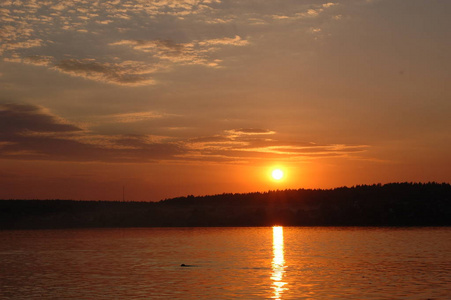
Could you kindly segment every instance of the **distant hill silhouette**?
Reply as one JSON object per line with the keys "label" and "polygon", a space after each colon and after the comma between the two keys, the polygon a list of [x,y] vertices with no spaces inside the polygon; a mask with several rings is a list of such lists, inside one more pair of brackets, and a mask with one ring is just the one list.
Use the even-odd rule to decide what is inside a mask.
{"label": "distant hill silhouette", "polygon": [[189,196],[163,200],[159,202],[74,201],[70,200],[0,200],[0,229],[84,228],[105,227],[178,227],[201,226],[270,226],[274,225],[297,226],[451,226],[451,184],[432,183],[399,183],[364,185],[323,190],[315,189],[282,190],[241,194],[224,194],[208,196]]}

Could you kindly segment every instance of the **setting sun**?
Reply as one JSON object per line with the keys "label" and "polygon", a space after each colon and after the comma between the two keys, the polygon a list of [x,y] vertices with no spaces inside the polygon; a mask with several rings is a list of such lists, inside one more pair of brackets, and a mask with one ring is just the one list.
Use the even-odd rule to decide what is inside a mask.
{"label": "setting sun", "polygon": [[399,299],[411,294],[426,299],[442,299],[451,292],[451,246],[451,204],[451,56],[450,45],[451,27],[451,0],[323,0],[45,0],[0,0],[0,242],[0,272],[0,299],[29,299],[102,298],[109,299],[147,298],[172,299],[358,299]]}
{"label": "setting sun", "polygon": [[277,180],[281,180],[284,176],[284,172],[283,171],[279,169],[274,169],[276,170],[273,170],[271,175],[273,179]]}

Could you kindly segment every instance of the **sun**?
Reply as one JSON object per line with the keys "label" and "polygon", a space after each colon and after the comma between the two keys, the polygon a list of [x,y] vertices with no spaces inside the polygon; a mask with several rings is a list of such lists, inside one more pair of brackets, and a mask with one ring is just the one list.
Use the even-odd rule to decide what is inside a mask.
{"label": "sun", "polygon": [[280,169],[274,169],[271,174],[271,175],[274,180],[281,180],[284,176],[284,172]]}

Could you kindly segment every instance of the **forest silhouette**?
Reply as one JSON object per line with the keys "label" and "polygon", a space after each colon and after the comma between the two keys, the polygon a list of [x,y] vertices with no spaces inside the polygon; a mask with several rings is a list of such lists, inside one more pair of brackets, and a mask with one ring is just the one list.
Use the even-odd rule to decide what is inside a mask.
{"label": "forest silhouette", "polygon": [[102,228],[127,227],[193,227],[234,226],[271,226],[275,225],[292,226],[451,226],[451,185],[447,183],[399,183],[364,185],[331,189],[295,189],[236,194],[228,193],[206,196],[188,196],[162,200],[158,202],[83,201],[65,200],[0,200],[0,229]]}

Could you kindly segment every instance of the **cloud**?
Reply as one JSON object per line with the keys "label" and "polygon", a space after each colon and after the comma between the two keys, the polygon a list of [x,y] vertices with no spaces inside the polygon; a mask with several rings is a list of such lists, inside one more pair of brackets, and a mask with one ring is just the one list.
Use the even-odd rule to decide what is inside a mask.
{"label": "cloud", "polygon": [[74,125],[63,123],[60,119],[55,116],[45,112],[43,108],[37,106],[22,104],[0,104],[0,136],[4,136],[13,135],[24,131],[43,132],[50,132],[54,133],[59,132],[68,132],[81,131],[82,129]]}
{"label": "cloud", "polygon": [[153,111],[142,111],[144,112],[129,113],[117,114],[105,116],[103,119],[105,119],[109,121],[109,122],[122,123],[131,123],[140,122],[153,119],[159,119],[165,117],[170,116],[169,114],[165,114]]}
{"label": "cloud", "polygon": [[32,55],[33,56],[21,57],[16,54],[14,54],[7,58],[4,58],[4,61],[8,62],[12,62],[21,63],[40,66],[51,66],[54,58],[50,56]]}
{"label": "cloud", "polygon": [[193,64],[208,65],[208,61],[206,60],[205,55],[195,50],[192,44],[180,44],[170,40],[123,40],[108,44],[111,46],[129,46],[134,50],[143,52],[149,54],[155,59],[162,61],[175,63],[178,64]]}
{"label": "cloud", "polygon": [[247,128],[242,128],[240,129],[236,129],[231,131],[238,133],[251,134],[273,134],[276,132],[267,129],[263,129]]}
{"label": "cloud", "polygon": [[211,57],[211,54],[221,49],[221,47],[228,46],[245,46],[249,44],[249,41],[243,39],[237,35],[232,38],[225,37],[216,39],[209,39],[200,41],[196,40],[186,43],[177,43],[172,40],[163,40],[159,39],[155,40],[122,40],[108,44],[111,46],[128,46],[137,51],[148,53],[158,60],[167,61],[177,64],[188,65],[201,65],[209,67],[216,67],[221,60],[217,59]]}
{"label": "cloud", "polygon": [[22,59],[22,62],[25,63],[36,65],[44,66],[48,66],[52,63],[53,57],[49,56],[33,55],[31,56],[29,56]]}
{"label": "cloud", "polygon": [[119,63],[98,62],[93,59],[64,59],[60,61],[56,61],[54,57],[50,56],[33,55],[24,57],[15,54],[10,57],[4,59],[4,61],[34,65],[47,67],[60,72],[74,76],[81,77],[91,80],[120,85],[133,86],[150,85],[156,82],[153,78],[154,73],[166,69],[161,65],[149,65],[136,61],[126,61]]}
{"label": "cloud", "polygon": [[338,5],[338,3],[334,3],[330,2],[331,3],[317,4],[305,4],[300,7],[299,11],[293,10],[289,12],[283,12],[276,14],[272,14],[268,16],[270,18],[274,20],[296,22],[309,20],[316,19],[326,12],[329,9],[334,6]]}
{"label": "cloud", "polygon": [[[303,143],[288,141],[281,141],[276,139],[276,132],[268,129],[246,128],[225,130],[222,135],[198,138],[188,140],[186,145],[191,151],[182,155],[183,159],[200,159],[205,160],[230,161],[238,162],[255,160],[276,159],[289,160],[293,161],[311,159],[322,157],[346,157],[362,153],[368,149],[368,145],[362,145],[326,144],[321,145],[309,142]],[[272,135],[272,139],[267,137]]]}
{"label": "cloud", "polygon": [[152,84],[155,82],[151,76],[154,70],[147,70],[147,73],[143,71],[143,66],[129,64],[126,66],[123,64],[102,63],[90,60],[65,59],[55,64],[54,68],[60,71],[74,76],[78,76],[93,80],[122,85],[145,85]]}
{"label": "cloud", "polygon": [[174,55],[178,55],[182,53],[185,47],[183,44],[178,44],[171,40],[163,40],[157,39],[159,40],[153,40],[149,41],[145,40],[123,40],[116,42],[108,44],[112,46],[123,45],[127,45],[132,47],[133,49],[142,51],[147,52],[158,50],[163,50],[168,52],[172,52]]}
{"label": "cloud", "polygon": [[337,5],[338,5],[338,3],[334,3],[330,2],[328,3],[322,4],[322,7],[327,8]]}
{"label": "cloud", "polygon": [[338,144],[326,145],[316,145],[312,144],[308,146],[291,146],[287,144],[286,145],[251,148],[242,149],[242,151],[246,151],[258,153],[264,153],[280,155],[299,156],[307,157],[330,156],[341,156],[347,154],[366,151],[365,150],[369,147],[365,145],[350,145],[352,146]]}
{"label": "cloud", "polygon": [[[347,157],[365,151],[368,147],[364,145],[347,145],[341,144],[319,145],[312,143],[303,143],[277,140],[276,132],[268,129],[250,128],[245,128],[226,130],[217,135],[187,139],[179,138],[168,138],[146,135],[101,135],[82,128],[67,121],[51,113],[46,108],[27,104],[1,104],[0,109],[0,158],[47,160],[75,161],[132,162],[182,161],[243,162],[253,160],[277,159],[288,160],[302,160],[320,157]],[[154,117],[152,112],[145,113],[132,113],[115,115],[120,119],[132,122]]]}
{"label": "cloud", "polygon": [[[215,0],[208,1],[174,0],[152,1],[132,0],[124,2],[115,0],[97,1],[88,3],[83,0],[75,0],[59,1],[55,0],[43,1],[26,0],[22,1],[3,1],[0,5],[0,20],[2,24],[0,31],[0,54],[5,61],[31,64],[45,66],[64,73],[92,80],[122,85],[146,85],[156,83],[150,73],[137,72],[136,67],[124,62],[133,60],[140,63],[141,68],[169,71],[171,64],[196,64],[212,67],[216,67],[221,60],[208,57],[206,49],[198,49],[200,45],[174,43],[170,38],[147,41],[143,39],[129,40],[122,39],[118,42],[111,42],[110,39],[131,32],[139,32],[136,22],[146,26],[163,28],[159,22],[165,23],[168,17],[184,20],[191,16],[206,15],[222,2]],[[143,52],[151,52],[156,60],[150,61],[145,57],[136,61],[136,55],[132,54],[124,56],[122,50],[116,51],[107,45],[127,45]],[[244,44],[244,41],[239,41],[235,38],[226,39],[212,39],[211,42],[221,46],[230,43],[237,45]],[[53,57],[53,63],[47,59],[37,58]],[[193,23],[192,19],[186,23]],[[69,43],[73,47],[66,47]]]}
{"label": "cloud", "polygon": [[201,46],[218,45],[237,46],[244,46],[249,44],[248,40],[243,40],[240,36],[236,35],[234,38],[230,38],[224,37],[226,38],[211,39],[197,42]]}
{"label": "cloud", "polygon": [[10,43],[6,43],[1,46],[2,51],[8,50],[25,49],[36,47],[40,47],[42,44],[42,40],[40,39],[32,39],[34,40],[29,40],[21,42]]}
{"label": "cloud", "polygon": [[114,136],[96,135],[53,115],[43,108],[37,106],[24,104],[1,104],[0,109],[0,158],[47,160],[76,161],[132,162],[147,162],[164,159],[174,159],[175,155],[184,153],[183,146],[177,143],[165,142],[154,142],[151,137],[142,135],[118,135]]}
{"label": "cloud", "polygon": [[240,128],[242,129],[238,129],[226,130],[225,133],[229,136],[227,137],[234,138],[244,136],[264,135],[272,135],[276,133],[276,132],[266,129],[246,128]]}
{"label": "cloud", "polygon": [[[267,47],[263,45],[257,45],[266,35],[260,30],[274,30],[273,26],[305,25],[305,30],[318,34],[321,27],[312,23],[338,4],[331,2],[321,4],[314,2],[294,1],[288,6],[265,1],[256,2],[251,5],[241,1],[224,2],[217,0],[170,0],[152,1],[136,0],[120,1],[116,0],[94,1],[88,2],[84,0],[48,0],[44,1],[25,0],[21,1],[3,1],[0,5],[0,21],[3,25],[0,29],[0,55],[4,61],[37,65],[71,75],[111,84],[132,86],[153,85],[159,82],[158,77],[170,78],[161,74],[178,71],[180,66],[201,66],[218,69],[230,62],[236,62],[237,51],[247,51],[244,46]],[[126,64],[132,60],[135,64]],[[256,23],[261,28],[256,30]]]}

